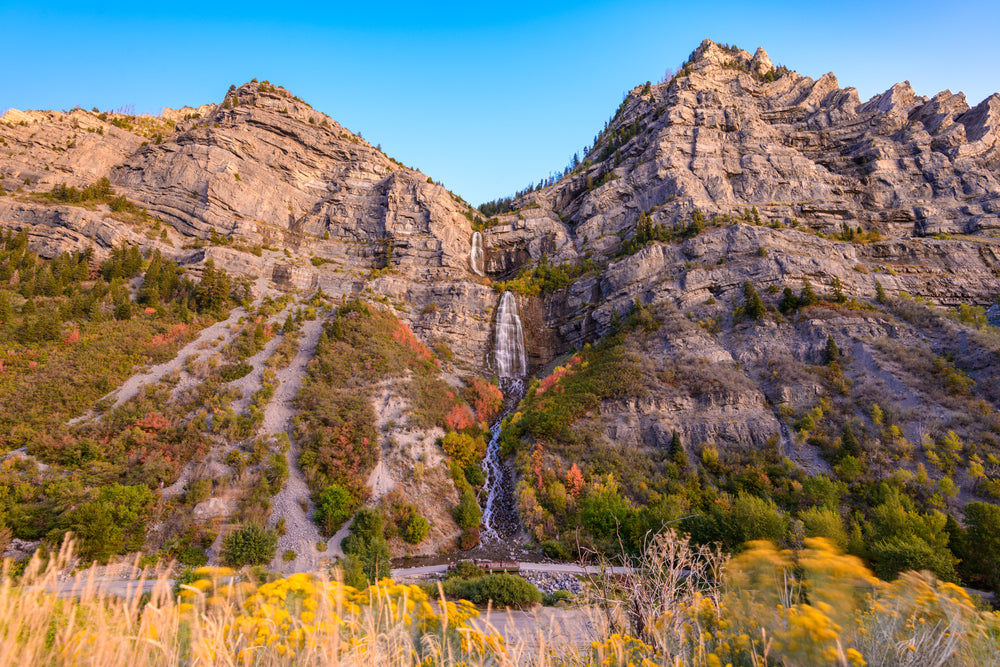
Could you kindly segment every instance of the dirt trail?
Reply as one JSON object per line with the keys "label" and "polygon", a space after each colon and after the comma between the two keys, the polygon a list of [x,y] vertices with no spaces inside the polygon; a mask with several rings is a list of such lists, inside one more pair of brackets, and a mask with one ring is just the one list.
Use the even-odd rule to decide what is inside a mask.
{"label": "dirt trail", "polygon": [[[250,405],[253,392],[261,388],[263,374],[267,367],[266,362],[283,338],[283,335],[276,335],[266,343],[260,351],[245,360],[246,363],[252,366],[253,370],[245,376],[229,383],[226,387],[239,391],[242,396],[229,406],[237,413],[245,413]],[[292,311],[295,304],[291,304],[268,319],[268,323],[279,326]]]}
{"label": "dirt trail", "polygon": [[[324,318],[321,314],[316,320],[306,321],[302,327],[299,350],[289,366],[277,372],[278,387],[265,409],[261,434],[273,435],[283,432],[288,433],[291,445],[286,455],[288,461],[289,477],[283,488],[272,500],[273,509],[269,523],[273,526],[283,517],[285,521],[285,534],[279,538],[275,557],[269,568],[276,572],[291,572],[313,570],[317,569],[321,561],[329,557],[330,553],[322,553],[315,548],[318,542],[325,542],[311,518],[314,510],[305,478],[298,466],[299,446],[292,433],[293,402],[305,376],[307,363],[313,356],[322,328]],[[284,561],[283,554],[290,549],[295,551],[297,557],[290,561]],[[306,509],[301,506],[300,501],[304,501]]]}
{"label": "dirt trail", "polygon": [[[135,397],[145,387],[160,381],[166,376],[174,372],[182,372],[186,361],[192,355],[199,358],[204,357],[216,351],[232,337],[236,330],[236,324],[240,318],[247,314],[243,307],[233,308],[228,318],[203,329],[196,338],[183,347],[173,358],[163,363],[153,366],[144,372],[132,375],[124,383],[101,399],[115,398],[112,409]],[[76,423],[87,421],[96,415],[92,410],[69,422]],[[171,393],[180,392],[182,381]],[[198,380],[192,380],[189,384],[194,384]],[[221,341],[217,341],[221,337]]]}

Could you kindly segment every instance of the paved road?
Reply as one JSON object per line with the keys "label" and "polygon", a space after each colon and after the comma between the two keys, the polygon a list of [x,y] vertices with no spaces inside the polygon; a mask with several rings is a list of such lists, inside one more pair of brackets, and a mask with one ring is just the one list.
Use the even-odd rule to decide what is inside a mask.
{"label": "paved road", "polygon": [[[576,564],[568,563],[542,563],[520,562],[518,564],[521,571],[529,571],[564,574],[574,574],[579,575],[600,573],[600,568],[593,566],[584,567]],[[396,579],[407,577],[422,576],[444,572],[448,569],[448,564],[441,564],[406,568],[396,568],[391,570],[391,578]],[[630,568],[620,567],[609,567],[606,571],[613,574],[623,574],[628,572]]]}

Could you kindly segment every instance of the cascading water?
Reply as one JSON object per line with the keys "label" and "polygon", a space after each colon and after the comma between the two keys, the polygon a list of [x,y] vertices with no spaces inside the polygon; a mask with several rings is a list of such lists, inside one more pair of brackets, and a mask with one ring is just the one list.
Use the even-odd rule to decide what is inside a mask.
{"label": "cascading water", "polygon": [[482,240],[482,236],[480,232],[473,232],[471,249],[470,262],[473,272],[480,276],[484,276],[484,254]]}
{"label": "cascading water", "polygon": [[505,397],[505,408],[491,429],[491,437],[483,463],[486,480],[485,486],[486,500],[482,515],[482,543],[500,544],[518,531],[519,523],[511,474],[502,464],[500,450],[500,436],[503,419],[513,410],[523,393],[523,380],[527,373],[524,333],[515,298],[510,292],[503,292],[496,316],[494,356],[501,389]]}
{"label": "cascading water", "polygon": [[501,380],[523,378],[527,373],[527,367],[524,343],[524,333],[515,298],[511,292],[505,291],[501,298],[496,320],[495,339],[495,359],[497,367],[497,372]]}

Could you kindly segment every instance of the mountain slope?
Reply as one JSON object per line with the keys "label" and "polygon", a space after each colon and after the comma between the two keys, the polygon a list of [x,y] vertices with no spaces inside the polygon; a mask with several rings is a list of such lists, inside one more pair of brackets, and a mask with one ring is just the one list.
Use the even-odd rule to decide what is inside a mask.
{"label": "mountain slope", "polygon": [[[489,220],[424,175],[397,163],[283,89],[255,81],[229,91],[221,104],[167,113],[160,119],[91,112],[9,112],[0,126],[0,184],[12,195],[0,198],[0,226],[27,231],[31,247],[45,257],[95,246],[97,262],[122,242],[161,252],[193,276],[204,275],[206,263],[251,278],[255,297],[322,288],[316,304],[346,303],[337,313],[370,312],[353,301],[358,297],[401,320],[383,328],[423,360],[408,372],[371,379],[361,390],[364,405],[394,416],[365,421],[379,441],[349,478],[340,479],[314,462],[309,483],[339,480],[357,495],[385,496],[384,478],[410,494],[435,492],[415,504],[435,521],[435,547],[456,537],[449,509],[476,479],[475,466],[450,467],[435,437],[471,428],[461,403],[493,373],[493,321],[500,291],[514,291],[524,323],[532,384],[501,435],[521,475],[518,497],[525,528],[555,553],[580,544],[611,549],[610,515],[629,526],[629,539],[685,515],[698,539],[740,544],[739,516],[763,497],[780,539],[799,540],[821,508],[857,552],[888,572],[903,556],[870,545],[909,539],[880,521],[898,502],[908,520],[938,534],[946,513],[959,520],[965,502],[1000,496],[999,338],[985,310],[1000,292],[997,228],[999,97],[969,108],[960,94],[920,98],[904,83],[864,103],[829,74],[815,81],[774,65],[762,49],[754,54],[705,41],[671,81],[633,88],[579,165],[554,184],[527,194]],[[930,568],[953,577],[961,548],[929,542],[928,530],[913,528]],[[312,418],[316,451],[336,462],[336,418]],[[91,199],[67,197],[63,184],[83,188],[106,176],[114,192]],[[473,231],[483,234],[485,277],[476,276],[469,263]],[[396,423],[436,397],[439,415],[432,423]],[[325,341],[317,358],[351,351]],[[436,468],[423,479],[415,473],[427,461]],[[294,512],[295,499],[285,493],[280,503]]]}

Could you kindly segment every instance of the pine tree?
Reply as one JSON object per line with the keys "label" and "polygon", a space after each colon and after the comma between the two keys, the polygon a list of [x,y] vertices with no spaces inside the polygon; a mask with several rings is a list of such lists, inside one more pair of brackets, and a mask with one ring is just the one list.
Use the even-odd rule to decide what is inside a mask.
{"label": "pine tree", "polygon": [[782,296],[778,303],[778,308],[781,313],[787,314],[796,310],[799,308],[799,299],[794,294],[790,287],[785,287],[783,291]]}
{"label": "pine tree", "polygon": [[824,352],[824,363],[827,365],[832,365],[839,362],[840,352],[838,347],[834,339],[831,334],[827,340]]}
{"label": "pine tree", "polygon": [[743,289],[745,301],[743,309],[743,314],[747,317],[757,320],[761,319],[766,314],[766,309],[761,299],[749,280],[745,281]]}
{"label": "pine tree", "polygon": [[818,298],[815,293],[808,278],[803,278],[803,286],[800,294],[799,301],[800,307],[806,307],[814,305],[818,302]]}
{"label": "pine tree", "polygon": [[856,458],[860,458],[863,452],[860,443],[854,434],[849,424],[845,425],[842,437],[842,450],[843,454],[852,456]]}
{"label": "pine tree", "polygon": [[876,280],[875,284],[876,290],[876,300],[878,304],[883,304],[887,303],[888,299],[886,294],[880,282]]}
{"label": "pine tree", "polygon": [[12,320],[13,314],[12,307],[5,291],[0,291],[0,323],[8,323]]}
{"label": "pine tree", "polygon": [[677,465],[680,470],[686,470],[689,464],[688,458],[685,450],[682,445],[678,432],[674,429],[668,451],[672,462]]}
{"label": "pine tree", "polygon": [[116,306],[114,314],[116,320],[129,320],[132,316],[132,310],[131,301],[124,297]]}
{"label": "pine tree", "polygon": [[838,277],[835,276],[832,281],[831,285],[833,289],[833,298],[836,303],[842,303],[846,302],[846,297],[843,292],[843,287],[841,282]]}

